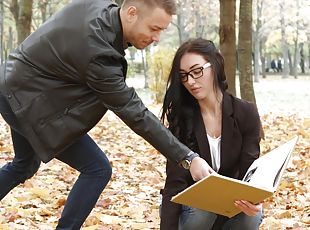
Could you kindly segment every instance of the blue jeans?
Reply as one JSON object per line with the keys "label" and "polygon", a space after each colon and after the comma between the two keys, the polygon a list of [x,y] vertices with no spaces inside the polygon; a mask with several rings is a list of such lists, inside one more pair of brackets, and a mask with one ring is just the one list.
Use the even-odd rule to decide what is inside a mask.
{"label": "blue jeans", "polygon": [[[179,230],[207,230],[212,229],[213,224],[214,224],[217,217],[217,214],[190,207],[182,205],[182,212],[180,216],[179,223]],[[258,229],[262,221],[263,217],[263,212],[262,210],[255,216],[248,216],[242,212],[235,216],[227,220],[224,224],[221,229],[226,230],[254,230]]]}
{"label": "blue jeans", "polygon": [[[85,220],[95,205],[100,195],[110,179],[112,173],[112,169],[106,156],[93,140],[87,135],[84,136],[71,145],[58,155],[57,159],[65,163],[80,172],[80,174],[71,191],[68,197],[60,219],[56,228],[59,230],[67,230],[80,229]],[[10,107],[3,96],[0,93],[0,112],[2,116],[10,126],[12,139],[15,155],[13,160],[0,168],[0,200],[5,197],[8,192],[21,183],[30,178],[38,171],[41,161],[27,140],[23,135],[16,118]]]}

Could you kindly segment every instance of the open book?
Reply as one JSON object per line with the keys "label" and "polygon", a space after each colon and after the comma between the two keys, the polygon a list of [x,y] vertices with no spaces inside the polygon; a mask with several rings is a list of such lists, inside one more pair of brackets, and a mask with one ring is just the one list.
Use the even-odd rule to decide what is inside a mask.
{"label": "open book", "polygon": [[269,152],[255,160],[248,169],[242,181],[217,174],[217,173],[212,174],[192,185],[172,198],[171,201],[196,208],[212,212],[229,217],[231,217],[241,212],[234,204],[234,200],[246,200],[256,204],[273,195],[277,188],[288,163],[292,152],[298,139],[297,135],[296,137]]}

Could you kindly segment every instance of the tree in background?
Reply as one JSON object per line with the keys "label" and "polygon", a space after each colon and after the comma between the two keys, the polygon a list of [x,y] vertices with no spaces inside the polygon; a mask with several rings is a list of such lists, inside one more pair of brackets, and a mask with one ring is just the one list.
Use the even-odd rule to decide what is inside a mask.
{"label": "tree in background", "polygon": [[289,74],[288,58],[288,51],[289,53],[286,35],[286,30],[285,32],[286,27],[285,18],[284,6],[285,2],[284,0],[280,0],[279,5],[280,18],[281,28],[281,43],[283,59],[283,67],[284,65],[283,72],[283,78],[287,78]]}
{"label": "tree in background", "polygon": [[295,78],[297,78],[298,74],[298,68],[299,60],[298,62],[299,57],[299,53],[300,54],[298,50],[299,49],[298,44],[299,46],[299,38],[300,22],[299,18],[300,10],[300,1],[298,0],[296,0],[296,13],[295,30],[295,37],[293,38],[294,44],[294,62],[293,73],[292,73]]}
{"label": "tree in background", "polygon": [[152,73],[153,77],[154,78],[150,79],[149,86],[155,94],[155,101],[158,103],[162,103],[163,101],[164,96],[167,83],[168,76],[171,68],[171,65],[175,51],[162,48],[159,48],[152,56],[150,62],[150,72]]}
{"label": "tree in background", "polygon": [[239,17],[239,25],[238,48],[238,54],[239,72],[240,92],[241,98],[255,103],[255,97],[253,85],[252,70],[252,32],[251,34],[252,26],[252,0],[240,0]]}
{"label": "tree in background", "polygon": [[188,40],[190,32],[189,25],[191,22],[192,17],[188,17],[188,15],[190,12],[190,7],[189,0],[178,0],[177,3],[177,13],[176,17],[177,17],[176,23],[172,23],[176,26],[178,33],[179,41],[179,45]]}
{"label": "tree in background", "polygon": [[113,0],[120,6],[121,6],[123,2],[123,0]]}
{"label": "tree in background", "polygon": [[4,11],[3,0],[0,0],[0,66],[1,66],[4,60],[4,32],[3,27],[4,29]]}
{"label": "tree in background", "polygon": [[236,75],[236,42],[235,27],[235,23],[236,15],[235,17],[236,7],[236,0],[220,0],[220,23],[219,30],[220,50],[225,60],[225,71],[227,78],[228,86],[228,90],[231,94],[236,95],[236,85],[235,81]]}
{"label": "tree in background", "polygon": [[32,14],[32,10],[33,0],[11,0],[10,5],[10,10],[15,20],[17,33],[17,41],[19,45],[30,33],[31,31]]}
{"label": "tree in background", "polygon": [[[263,42],[262,43],[263,38],[262,33],[262,23],[263,25],[262,18],[262,14],[264,3],[263,5],[264,1],[262,0],[254,0],[256,1],[254,5],[255,9],[255,17],[256,15],[255,21],[253,27],[253,35],[252,39],[254,44],[254,82],[259,82],[259,76],[261,71],[264,77],[265,75],[265,59],[262,52]],[[260,65],[259,61],[261,61],[261,67],[260,69]],[[254,17],[253,20],[254,22]]]}

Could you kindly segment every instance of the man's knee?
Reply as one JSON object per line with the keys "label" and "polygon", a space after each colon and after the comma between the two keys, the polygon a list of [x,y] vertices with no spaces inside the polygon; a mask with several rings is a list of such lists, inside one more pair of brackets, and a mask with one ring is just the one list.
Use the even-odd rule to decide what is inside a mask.
{"label": "man's knee", "polygon": [[40,166],[41,161],[38,159],[34,159],[32,162],[26,165],[19,165],[18,163],[14,163],[14,161],[12,162],[13,166],[18,172],[20,176],[19,175],[20,183],[22,183],[26,181],[26,180],[31,178],[38,170]]}
{"label": "man's knee", "polygon": [[25,179],[28,179],[32,177],[38,170],[40,166],[41,162],[40,160],[34,160],[33,162],[29,167],[27,171],[27,178]]}
{"label": "man's knee", "polygon": [[102,156],[102,158],[96,159],[96,161],[86,170],[84,170],[83,174],[93,177],[100,177],[109,178],[110,180],[112,173],[112,168],[108,160],[105,156]]}
{"label": "man's knee", "polygon": [[38,160],[33,160],[32,162],[28,163],[27,164],[16,161],[13,160],[12,162],[8,163],[0,169],[4,172],[11,176],[17,184],[25,182],[25,181],[33,176],[38,170],[40,165],[40,161]]}

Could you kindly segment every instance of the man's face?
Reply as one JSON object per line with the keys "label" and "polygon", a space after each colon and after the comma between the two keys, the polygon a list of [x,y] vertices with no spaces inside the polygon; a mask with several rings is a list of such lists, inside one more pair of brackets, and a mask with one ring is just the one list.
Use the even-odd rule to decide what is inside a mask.
{"label": "man's face", "polygon": [[130,28],[130,32],[127,36],[127,42],[129,42],[138,49],[143,49],[148,46],[154,42],[159,42],[161,32],[168,27],[172,19],[172,16],[166,13],[162,8],[156,8],[152,10],[148,10],[148,12],[140,12],[135,21],[131,24]]}

